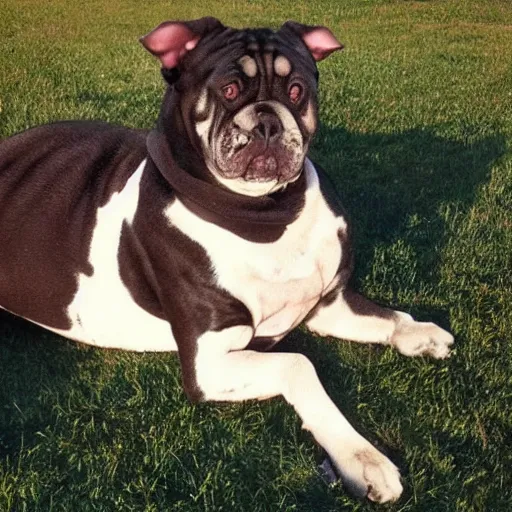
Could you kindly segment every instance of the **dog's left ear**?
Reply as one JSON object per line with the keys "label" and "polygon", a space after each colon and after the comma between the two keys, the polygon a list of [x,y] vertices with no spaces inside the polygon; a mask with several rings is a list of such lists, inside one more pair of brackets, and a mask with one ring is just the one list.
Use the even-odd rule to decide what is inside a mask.
{"label": "dog's left ear", "polygon": [[303,41],[313,57],[316,61],[320,61],[326,58],[332,53],[344,49],[343,45],[339,42],[333,34],[327,27],[321,26],[313,26],[301,24],[293,21],[286,21],[279,31],[291,31],[298,35]]}
{"label": "dog's left ear", "polygon": [[139,39],[143,46],[151,53],[159,58],[164,69],[172,69],[178,66],[178,65],[187,52],[192,50],[207,33],[224,28],[221,22],[215,18],[211,17],[206,17],[195,20],[189,21],[167,21],[162,23],[149,33]]}

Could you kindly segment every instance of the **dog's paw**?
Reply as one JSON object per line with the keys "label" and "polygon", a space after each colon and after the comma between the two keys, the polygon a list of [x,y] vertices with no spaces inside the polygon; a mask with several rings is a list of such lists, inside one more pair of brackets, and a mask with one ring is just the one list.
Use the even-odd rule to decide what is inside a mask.
{"label": "dog's paw", "polygon": [[410,317],[403,321],[399,322],[391,338],[391,345],[395,346],[398,351],[407,356],[427,355],[439,359],[443,359],[450,356],[450,348],[454,341],[453,336],[449,333],[435,324],[428,322],[416,322]]}
{"label": "dog's paw", "polygon": [[400,479],[400,474],[396,466],[387,458],[371,445],[367,443],[363,446],[356,448],[334,461],[340,474],[343,485],[356,496],[362,498],[366,497],[374,502],[383,503],[397,500],[400,496],[403,489]]}

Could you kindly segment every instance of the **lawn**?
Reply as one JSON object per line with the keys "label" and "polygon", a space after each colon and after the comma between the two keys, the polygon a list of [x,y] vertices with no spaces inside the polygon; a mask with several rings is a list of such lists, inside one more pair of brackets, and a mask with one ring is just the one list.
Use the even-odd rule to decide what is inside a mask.
{"label": "lawn", "polygon": [[0,511],[342,511],[512,511],[512,5],[509,1],[287,0],[134,1],[3,0],[0,9],[0,138],[50,120],[95,118],[136,127],[152,127],[164,88],[157,64],[139,45],[137,38],[165,19],[190,19],[210,14],[233,26],[278,26],[287,19],[329,26],[347,48],[321,64],[321,127],[311,154],[328,170],[352,218],[357,259],[355,282],[369,297],[435,321],[455,334],[456,347],[450,360],[408,359],[390,349],[319,339],[300,329],[292,334],[281,349],[305,352],[313,361],[328,392],[357,429],[393,459],[403,473],[405,492],[397,504],[381,507],[351,499],[339,484],[326,485],[318,473],[321,451],[301,427],[293,410],[281,398],[261,403],[190,405],[181,389],[179,364],[173,354],[135,354],[104,351],[77,345],[4,313],[0,315]]}

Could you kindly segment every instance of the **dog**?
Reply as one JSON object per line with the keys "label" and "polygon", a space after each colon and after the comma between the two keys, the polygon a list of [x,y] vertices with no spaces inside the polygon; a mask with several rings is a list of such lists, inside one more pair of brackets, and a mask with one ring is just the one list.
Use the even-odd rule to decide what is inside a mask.
{"label": "dog", "polygon": [[283,396],[293,406],[305,426],[331,458],[345,485],[356,494],[377,502],[396,501],[403,490],[396,466],[353,428],[325,392],[310,361],[302,354],[267,351],[302,322],[315,334],[349,340],[390,345],[406,356],[427,355],[441,359],[449,356],[453,336],[434,324],[415,321],[409,314],[380,307],[353,291],[349,283],[352,267],[349,225],[324,172],[306,156],[317,127],[317,62],[344,48],[328,28],[287,21],[279,30],[229,28],[213,17],[189,21],[165,21],[141,39],[142,45],[160,61],[167,87],[156,126],[152,131],[137,130],[96,122],[62,122],[29,129],[0,143],[0,305],[4,309],[66,337],[95,346],[136,351],[178,351],[185,393],[191,400],[236,401]]}

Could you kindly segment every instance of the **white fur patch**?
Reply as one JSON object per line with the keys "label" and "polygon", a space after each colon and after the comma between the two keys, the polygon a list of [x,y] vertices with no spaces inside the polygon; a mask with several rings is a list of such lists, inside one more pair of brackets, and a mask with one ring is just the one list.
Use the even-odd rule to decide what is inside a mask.
{"label": "white fur patch", "polygon": [[233,120],[234,124],[241,129],[247,132],[251,132],[255,128],[259,121],[258,117],[254,108],[255,104],[250,104],[239,111],[235,116]]}
{"label": "white fur patch", "polygon": [[310,101],[307,108],[306,112],[301,116],[303,120],[305,126],[309,133],[314,133],[316,129],[316,116],[314,110],[314,108],[312,102]]}
{"label": "white fur patch", "polygon": [[206,113],[208,105],[208,91],[205,89],[203,89],[197,102],[195,111],[198,116],[202,116]]}
{"label": "white fur patch", "polygon": [[214,120],[215,110],[214,104],[212,104],[210,110],[206,119],[202,121],[196,123],[195,128],[197,133],[199,137],[203,142],[206,146],[208,143],[208,135]]}
{"label": "white fur patch", "polygon": [[238,62],[242,68],[243,71],[248,77],[253,78],[257,75],[258,71],[258,69],[256,61],[251,57],[247,55],[244,55]]}
{"label": "white fur patch", "polygon": [[80,274],[78,278],[78,290],[68,309],[68,314],[72,322],[72,329],[65,331],[55,331],[67,337],[96,346],[141,351],[163,351],[176,350],[176,346],[169,323],[152,315],[136,304],[121,279],[117,257],[123,221],[131,223],[137,208],[141,175],[145,165],[144,160],[128,181],[122,191],[114,194],[105,206],[97,210],[96,223],[90,248],[89,261],[94,269],[91,276]]}
{"label": "white fur patch", "polygon": [[235,326],[219,331],[213,331],[207,332],[200,336],[197,342],[197,350],[195,360],[195,370],[197,383],[202,391],[207,397],[213,395],[218,398],[220,395],[229,394],[233,387],[233,383],[229,383],[225,386],[218,375],[226,375],[221,366],[227,362],[225,356],[230,352],[244,349],[249,343],[253,336],[253,329],[249,326]]}
{"label": "white fur patch", "polygon": [[331,212],[321,194],[317,175],[310,161],[306,159],[305,170],[307,179],[306,204],[304,210],[294,222],[289,225],[279,240],[270,244],[250,242],[216,225],[208,223],[190,212],[180,201],[176,200],[165,212],[170,221],[205,248],[213,264],[219,285],[244,303],[249,309],[252,315],[257,336],[281,337],[299,324],[316,303],[335,276],[341,256],[341,249],[337,233],[341,221]]}
{"label": "white fur patch", "polygon": [[286,57],[285,57],[279,54],[274,61],[274,70],[277,75],[283,77],[285,77],[289,75],[291,71],[291,65],[289,61]]}
{"label": "white fur patch", "polygon": [[392,335],[395,328],[396,322],[393,318],[382,318],[371,316],[366,316],[355,314],[344,300],[340,293],[332,303],[319,309],[316,313],[307,323],[309,329],[321,336],[333,336],[338,338],[362,342],[388,343]]}

